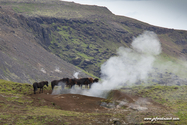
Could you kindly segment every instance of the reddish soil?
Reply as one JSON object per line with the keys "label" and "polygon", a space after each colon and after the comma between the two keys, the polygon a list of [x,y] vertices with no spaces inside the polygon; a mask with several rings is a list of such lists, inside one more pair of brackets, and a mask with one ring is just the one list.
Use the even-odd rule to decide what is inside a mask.
{"label": "reddish soil", "polygon": [[[101,102],[101,100],[105,100],[103,98],[84,96],[85,95],[72,94],[65,94],[55,95],[51,95],[52,91],[51,90],[49,91],[46,90],[42,93],[31,94],[30,96],[34,101],[33,105],[38,106],[43,106],[47,105],[48,106],[52,106],[55,108],[69,111],[84,112],[86,113],[89,112],[110,113],[118,113],[123,114],[123,121],[127,121],[126,120],[132,123],[135,119],[134,117],[136,116],[140,116],[140,120],[144,118],[142,117],[149,116],[166,113],[167,115],[167,109],[163,106],[154,102],[154,101],[148,99],[144,100],[145,104],[142,105],[141,102],[139,102],[140,106],[146,106],[149,110],[142,111],[138,111],[130,108],[125,109],[125,110],[129,110],[127,112],[123,112],[124,109],[110,109],[103,107],[100,106]],[[128,101],[129,105],[133,104],[137,104],[138,100],[139,100],[142,98],[138,96],[133,96],[129,94],[120,92],[121,91],[114,90],[112,97],[113,97],[113,100],[124,100],[124,99]],[[128,112],[131,112],[130,119],[126,118],[128,119],[124,118],[130,113]],[[158,123],[154,123],[154,125],[163,125],[159,123]],[[42,100],[43,100],[44,103],[37,103]],[[151,123],[147,122],[149,123],[145,123],[145,125],[149,125]],[[102,118],[102,120],[107,119],[108,119],[108,117],[106,118]],[[146,102],[150,102],[150,104],[146,104]],[[136,114],[136,115],[134,114],[135,112]],[[141,114],[143,113],[144,115]],[[158,110],[159,108],[159,112]]]}
{"label": "reddish soil", "polygon": [[[29,95],[36,101],[43,99],[45,100],[45,105],[53,105],[63,110],[73,111],[88,112],[95,112],[99,111],[101,112],[107,109],[103,108],[105,107],[100,107],[100,101],[104,99],[103,98],[93,97],[86,96],[82,95],[74,94],[65,94],[55,95],[51,95],[51,91],[44,91],[44,93],[40,93]],[[37,102],[36,104],[38,104]]]}

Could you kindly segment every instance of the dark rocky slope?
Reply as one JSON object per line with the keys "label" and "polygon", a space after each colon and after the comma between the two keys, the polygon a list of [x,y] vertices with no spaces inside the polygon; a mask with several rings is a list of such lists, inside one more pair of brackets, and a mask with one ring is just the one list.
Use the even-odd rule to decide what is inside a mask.
{"label": "dark rocky slope", "polygon": [[[0,55],[1,59],[0,64],[0,78],[2,79],[11,80],[17,82],[32,83],[35,81],[47,80],[50,81],[61,78],[66,77],[73,78],[73,76],[74,72],[81,71],[73,65],[61,59],[55,55],[51,53],[46,50],[39,44],[41,40],[35,37],[29,26],[29,24],[27,25],[23,16],[17,15],[14,13],[10,13],[12,12],[4,11],[1,7],[0,11],[1,15],[0,16]],[[89,76],[82,73],[80,73],[80,77],[84,77]]]}
{"label": "dark rocky slope", "polygon": [[[130,47],[132,41],[134,36],[141,34],[145,30],[154,31],[158,36],[161,42],[163,50],[162,57],[166,59],[172,59],[172,61],[181,56],[186,57],[187,37],[187,33],[186,31],[163,28],[150,25],[130,18],[119,16],[113,15],[106,7],[91,6],[76,4],[71,2],[67,2],[55,0],[50,1],[50,0],[43,1],[43,0],[32,1],[18,0],[19,1],[11,0],[5,1],[1,0],[1,21],[2,33],[5,33],[6,29],[13,39],[17,37],[17,39],[21,38],[25,39],[24,42],[28,39],[28,43],[33,43],[40,47],[42,46],[47,53],[53,53],[58,57],[97,76],[101,75],[100,74],[100,65],[113,55],[115,55],[116,49],[121,46]],[[10,39],[4,36],[0,37],[6,41]],[[7,47],[2,47],[3,50]]]}

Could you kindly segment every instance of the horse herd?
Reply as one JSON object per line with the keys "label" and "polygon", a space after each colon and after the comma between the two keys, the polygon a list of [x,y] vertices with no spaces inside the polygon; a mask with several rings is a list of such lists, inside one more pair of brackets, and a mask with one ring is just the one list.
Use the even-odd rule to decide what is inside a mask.
{"label": "horse herd", "polygon": [[[70,88],[71,88],[75,85],[77,85],[82,88],[83,84],[84,85],[88,88],[88,85],[90,89],[92,85],[92,84],[99,81],[99,79],[95,78],[96,79],[90,78],[82,78],[78,79],[74,78],[72,79],[66,78],[62,78],[64,79],[56,80],[51,81],[51,86],[53,91],[54,87],[54,86],[59,85],[61,85],[63,89],[65,86],[66,86]],[[37,88],[40,88],[40,92],[42,91],[43,94],[43,87],[45,84],[48,88],[48,81],[40,81],[42,82],[37,83],[39,82],[34,82],[33,85],[34,90],[34,94],[36,94]]]}

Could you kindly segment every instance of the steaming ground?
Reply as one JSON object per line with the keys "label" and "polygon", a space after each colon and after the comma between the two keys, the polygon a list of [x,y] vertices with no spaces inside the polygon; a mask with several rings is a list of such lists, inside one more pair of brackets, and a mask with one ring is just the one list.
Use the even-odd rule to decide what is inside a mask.
{"label": "steaming ground", "polygon": [[[146,82],[148,77],[148,74],[152,71],[153,67],[153,64],[155,60],[155,56],[159,55],[160,54],[162,50],[161,45],[157,36],[154,32],[146,31],[145,30],[142,34],[132,40],[131,48],[127,48],[121,47],[117,50],[117,56],[112,57],[105,62],[105,63],[101,65],[101,79],[99,83],[95,83],[93,84],[91,89],[87,90],[88,89],[80,90],[82,89],[76,87],[73,89],[68,90],[56,89],[54,90],[53,94],[64,93],[82,94],[83,95],[99,97],[105,97],[108,91],[118,88],[121,86],[128,85],[132,85],[138,81],[142,81]],[[74,73],[74,77],[78,77],[78,73]]]}
{"label": "steaming ground", "polygon": [[101,76],[102,82],[93,84],[92,88],[88,91],[84,92],[83,90],[83,94],[91,96],[102,97],[104,97],[106,92],[117,88],[120,86],[128,85],[132,85],[138,81],[142,81],[146,82],[148,75],[152,70],[153,68],[153,64],[155,60],[155,56],[159,55],[160,54],[162,49],[159,40],[157,36],[154,32],[146,31],[145,30],[142,34],[132,40],[131,49],[129,48],[120,47],[117,51],[117,56],[112,57],[103,64],[102,63],[101,70]]}

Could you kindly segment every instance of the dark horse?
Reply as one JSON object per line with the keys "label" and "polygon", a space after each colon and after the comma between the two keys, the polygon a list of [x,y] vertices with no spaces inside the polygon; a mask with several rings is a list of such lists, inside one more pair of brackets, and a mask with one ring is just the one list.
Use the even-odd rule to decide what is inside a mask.
{"label": "dark horse", "polygon": [[45,84],[48,88],[48,81],[42,81],[38,83],[37,82],[33,83],[34,93],[35,95],[38,87],[39,89],[40,87],[40,93],[42,89],[42,94],[43,92],[43,87]]}
{"label": "dark horse", "polygon": [[61,85],[63,89],[64,87],[63,83],[65,83],[67,85],[69,82],[69,78],[62,78],[64,79],[57,80],[53,80],[51,83],[52,91],[54,88],[54,86],[59,85],[57,84],[62,83],[62,85]]}
{"label": "dark horse", "polygon": [[93,84],[94,83],[98,83],[100,81],[98,80],[100,79],[96,78],[92,80],[94,81],[91,83],[90,84],[89,88],[90,86],[90,89]]}
{"label": "dark horse", "polygon": [[76,84],[80,86],[79,87],[83,88],[81,87],[84,85],[86,85],[84,86],[88,88],[88,85],[90,89],[91,87],[92,82],[93,84],[93,78],[79,78],[81,79],[76,79]]}
{"label": "dark horse", "polygon": [[65,85],[68,86],[70,88],[71,88],[76,84],[77,80],[78,79],[69,79],[69,82]]}

